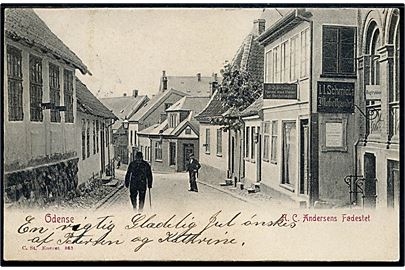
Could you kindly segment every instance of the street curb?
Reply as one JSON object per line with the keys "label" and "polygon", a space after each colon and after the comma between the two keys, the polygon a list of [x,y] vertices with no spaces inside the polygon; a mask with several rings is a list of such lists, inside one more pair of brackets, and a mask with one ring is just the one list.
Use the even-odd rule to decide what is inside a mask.
{"label": "street curb", "polygon": [[225,193],[231,196],[247,203],[254,204],[255,206],[256,202],[249,200],[230,191],[228,191],[224,189],[218,187],[203,181],[199,180],[198,179],[198,183],[202,184],[217,190],[221,192]]}
{"label": "street curb", "polygon": [[100,208],[110,199],[117,193],[124,188],[124,185],[123,184],[121,185],[109,194],[103,199],[94,207],[93,208],[94,210],[98,210]]}

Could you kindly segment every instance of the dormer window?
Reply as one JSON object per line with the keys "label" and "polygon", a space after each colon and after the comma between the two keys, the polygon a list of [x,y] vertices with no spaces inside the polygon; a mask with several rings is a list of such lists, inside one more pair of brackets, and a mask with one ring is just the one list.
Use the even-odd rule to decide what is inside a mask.
{"label": "dormer window", "polygon": [[169,116],[169,128],[175,128],[177,125],[177,115],[172,113],[170,113]]}

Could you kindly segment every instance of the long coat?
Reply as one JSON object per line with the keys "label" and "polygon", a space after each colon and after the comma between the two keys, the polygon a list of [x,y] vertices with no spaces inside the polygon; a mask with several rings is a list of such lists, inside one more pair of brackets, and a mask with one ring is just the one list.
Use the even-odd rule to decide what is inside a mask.
{"label": "long coat", "polygon": [[151,167],[146,161],[142,160],[136,160],[131,162],[128,168],[125,178],[125,185],[127,188],[130,187],[130,189],[145,190],[148,186],[148,188],[152,188],[153,177],[151,169]]}

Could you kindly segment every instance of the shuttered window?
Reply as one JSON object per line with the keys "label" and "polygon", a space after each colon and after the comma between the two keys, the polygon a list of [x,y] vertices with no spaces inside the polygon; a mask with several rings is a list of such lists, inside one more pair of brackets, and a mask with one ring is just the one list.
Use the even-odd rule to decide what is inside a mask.
{"label": "shuttered window", "polygon": [[355,65],[356,27],[328,26],[323,26],[323,40],[322,67],[323,75],[355,75]]}

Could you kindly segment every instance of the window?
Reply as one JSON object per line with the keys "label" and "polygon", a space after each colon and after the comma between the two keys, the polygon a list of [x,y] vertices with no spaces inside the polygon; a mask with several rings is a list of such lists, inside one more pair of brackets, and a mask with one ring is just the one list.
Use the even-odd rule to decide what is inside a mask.
{"label": "window", "polygon": [[274,82],[280,82],[280,72],[281,66],[280,55],[280,51],[281,51],[279,47],[277,45],[277,47],[273,49],[273,61],[274,78]]}
{"label": "window", "polygon": [[90,157],[90,120],[87,120],[87,157]]}
{"label": "window", "polygon": [[[50,102],[54,104],[55,106],[59,106],[60,104],[60,82],[59,71],[59,67],[50,63],[49,66],[49,76],[50,96]],[[51,109],[51,122],[61,122],[61,119],[59,110]]]}
{"label": "window", "polygon": [[7,50],[7,65],[8,87],[8,117],[9,121],[23,121],[23,99],[22,76],[22,59],[21,50],[8,45]]}
{"label": "window", "polygon": [[96,148],[97,148],[96,152],[98,153],[99,151],[99,122],[100,121],[96,120]]}
{"label": "window", "polygon": [[322,67],[322,71],[324,75],[355,75],[355,43],[356,27],[328,26],[323,26],[323,42]]}
{"label": "window", "polygon": [[391,137],[399,135],[400,119],[400,111],[399,107],[400,97],[400,69],[401,65],[400,58],[400,33],[398,25],[395,38],[394,45],[394,74],[393,78],[395,83],[393,85],[390,89],[390,100],[389,107],[390,109],[389,128],[390,135]]}
{"label": "window", "polygon": [[73,101],[73,72],[65,69],[64,72],[64,100],[66,108],[65,115],[65,122],[68,123],[72,123],[74,122]]}
{"label": "window", "polygon": [[302,32],[301,33],[301,54],[300,61],[301,59],[300,66],[300,77],[307,77],[309,72],[309,63],[310,49],[309,38],[310,40],[309,33],[309,29],[307,29]]}
{"label": "window", "polygon": [[217,144],[216,148],[217,150],[216,154],[218,155],[222,155],[222,129],[217,129]]}
{"label": "window", "polygon": [[155,160],[157,160],[161,161],[162,159],[162,143],[157,141],[155,144]]}
{"label": "window", "polygon": [[255,139],[256,135],[255,133],[256,129],[255,127],[251,127],[251,154],[250,158],[253,160],[255,157]]}
{"label": "window", "polygon": [[170,156],[169,157],[169,165],[175,165],[176,163],[176,143],[174,142],[170,142],[169,149]]}
{"label": "window", "polygon": [[289,72],[290,68],[289,55],[290,57],[289,50],[289,42],[287,41],[281,44],[281,67],[280,76],[281,76],[280,80],[281,82],[285,82],[289,81]]}
{"label": "window", "polygon": [[85,160],[86,156],[86,120],[84,119],[82,119],[82,159]]}
{"label": "window", "polygon": [[36,56],[30,55],[30,60],[29,58],[30,64],[30,120],[34,122],[42,122],[43,118],[42,107],[41,108],[43,91],[42,72],[42,59]]}
{"label": "window", "polygon": [[264,122],[263,125],[263,159],[267,161],[269,161],[270,140],[270,122]]}
{"label": "window", "polygon": [[[109,127],[106,127],[105,130],[106,145],[106,147],[108,147],[110,142],[110,134]],[[104,123],[103,126],[104,128]]]}
{"label": "window", "polygon": [[206,149],[205,151],[208,155],[210,152],[210,129],[207,128],[206,131],[205,141],[205,145]]}
{"label": "window", "polygon": [[291,81],[295,81],[298,80],[299,56],[299,48],[298,41],[299,35],[297,35],[291,38],[290,55],[290,79]]}
{"label": "window", "polygon": [[250,137],[250,127],[246,127],[245,138],[245,157],[248,158],[249,158],[249,149],[250,141],[249,143]]}
{"label": "window", "polygon": [[[373,28],[372,34],[369,41],[370,47],[369,45],[368,52],[370,55],[369,81],[369,85],[380,85],[380,69],[379,54],[377,53],[377,49],[379,45],[380,41],[380,34],[378,28],[375,24],[372,24]],[[380,117],[381,113],[381,100],[370,100],[366,102],[366,110],[368,111],[373,110],[377,110],[379,113],[378,117],[366,122],[368,135],[371,134],[381,134],[382,130],[382,122],[384,118]],[[366,88],[368,87],[366,84]]]}
{"label": "window", "polygon": [[273,51],[271,50],[266,53],[266,81],[270,83],[274,81],[273,66]]}
{"label": "window", "polygon": [[277,145],[278,127],[278,121],[272,121],[272,125],[271,148],[271,162],[273,163],[277,163]]}
{"label": "window", "polygon": [[171,128],[175,128],[177,125],[177,116],[176,114],[172,114],[171,112],[169,119],[169,127]]}

